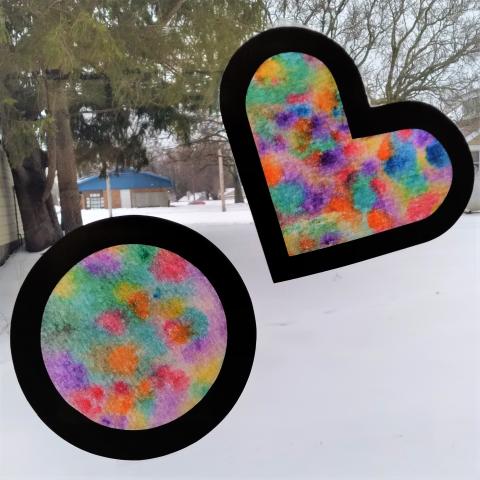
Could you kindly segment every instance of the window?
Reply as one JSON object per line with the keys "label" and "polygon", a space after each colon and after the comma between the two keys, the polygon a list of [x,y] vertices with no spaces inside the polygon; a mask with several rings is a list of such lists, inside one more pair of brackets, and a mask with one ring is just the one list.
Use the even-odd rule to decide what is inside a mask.
{"label": "window", "polygon": [[95,209],[104,208],[104,200],[103,193],[101,192],[91,192],[87,194],[86,199],[86,208],[89,209]]}

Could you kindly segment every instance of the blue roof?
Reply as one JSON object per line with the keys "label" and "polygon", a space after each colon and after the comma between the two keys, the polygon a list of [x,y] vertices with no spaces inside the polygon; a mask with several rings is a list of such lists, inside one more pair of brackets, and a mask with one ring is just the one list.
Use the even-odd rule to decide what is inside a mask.
{"label": "blue roof", "polygon": [[[172,188],[173,184],[169,178],[148,172],[138,172],[134,170],[124,170],[126,171],[114,172],[110,172],[110,182],[112,190],[129,189],[154,188]],[[96,175],[88,177],[85,177],[78,180],[77,184],[80,192],[99,190],[106,190],[106,179]]]}

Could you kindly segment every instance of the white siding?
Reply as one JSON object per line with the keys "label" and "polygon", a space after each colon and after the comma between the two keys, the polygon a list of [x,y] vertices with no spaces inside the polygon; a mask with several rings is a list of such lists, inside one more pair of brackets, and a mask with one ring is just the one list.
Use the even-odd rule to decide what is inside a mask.
{"label": "white siding", "polygon": [[0,155],[0,246],[7,245],[17,239],[17,222],[15,216],[15,207],[16,209],[20,232],[23,233],[21,226],[21,221],[18,208],[14,199],[13,186],[13,181],[9,165],[2,155]]}
{"label": "white siding", "polygon": [[131,199],[130,190],[128,189],[124,189],[120,190],[120,204],[122,208],[131,208]]}

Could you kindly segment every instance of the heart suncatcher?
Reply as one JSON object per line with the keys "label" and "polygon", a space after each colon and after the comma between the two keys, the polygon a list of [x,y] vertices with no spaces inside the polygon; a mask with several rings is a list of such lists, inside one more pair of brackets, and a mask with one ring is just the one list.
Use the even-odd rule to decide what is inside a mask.
{"label": "heart suncatcher", "polygon": [[369,106],[360,76],[350,57],[336,44],[320,34],[300,28],[280,28],[264,32],[246,43],[232,58],[222,80],[220,109],[274,282],[326,270],[386,253],[434,238],[450,227],[462,212],[469,198],[473,181],[472,160],[464,139],[454,125],[433,107],[415,102],[406,102],[373,108]]}

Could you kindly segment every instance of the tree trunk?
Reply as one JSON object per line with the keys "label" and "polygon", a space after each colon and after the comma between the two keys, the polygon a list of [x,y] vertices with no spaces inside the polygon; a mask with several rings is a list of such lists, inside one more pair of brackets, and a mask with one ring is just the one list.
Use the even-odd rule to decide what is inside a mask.
{"label": "tree trunk", "polygon": [[33,252],[44,250],[62,237],[62,233],[50,195],[45,202],[41,199],[45,188],[46,178],[42,164],[41,151],[37,150],[17,167],[12,169],[13,180],[24,231],[26,249]]}
{"label": "tree trunk", "polygon": [[65,232],[69,232],[82,225],[82,221],[80,203],[80,195],[78,190],[77,181],[76,159],[75,157],[73,137],[70,122],[66,84],[65,80],[55,80],[56,84],[55,92],[56,96],[55,107],[53,114],[55,122],[56,132],[56,159],[61,209],[62,227]]}
{"label": "tree trunk", "polygon": [[234,192],[234,202],[237,203],[244,203],[244,199],[240,179],[236,168],[234,165],[233,170]]}

